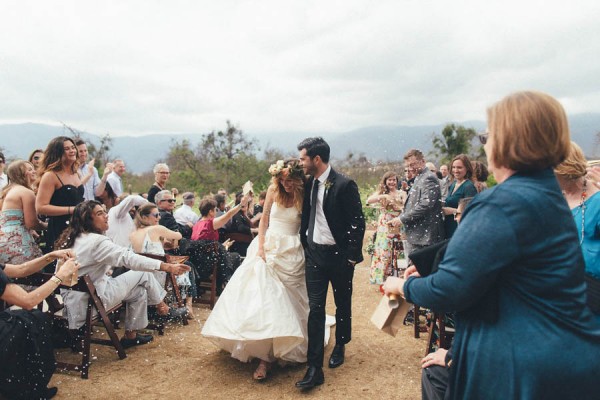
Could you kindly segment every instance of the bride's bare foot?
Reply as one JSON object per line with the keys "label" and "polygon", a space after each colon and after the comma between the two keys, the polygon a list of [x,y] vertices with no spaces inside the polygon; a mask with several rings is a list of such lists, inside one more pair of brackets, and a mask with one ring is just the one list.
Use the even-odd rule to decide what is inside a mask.
{"label": "bride's bare foot", "polygon": [[268,370],[270,370],[270,363],[267,362],[263,360],[261,360],[256,370],[254,371],[253,376],[254,380],[256,380],[261,381],[266,379],[267,378]]}

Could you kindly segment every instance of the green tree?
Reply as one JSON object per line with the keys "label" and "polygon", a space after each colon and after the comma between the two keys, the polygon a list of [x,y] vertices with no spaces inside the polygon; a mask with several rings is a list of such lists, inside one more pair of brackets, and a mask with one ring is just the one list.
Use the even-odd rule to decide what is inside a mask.
{"label": "green tree", "polygon": [[[432,142],[434,149],[431,154],[442,164],[448,164],[457,154],[470,154],[472,149],[472,141],[477,134],[475,130],[471,128],[466,128],[461,125],[451,124],[447,124],[442,131],[440,135],[434,135]],[[477,154],[475,158],[479,158]]]}

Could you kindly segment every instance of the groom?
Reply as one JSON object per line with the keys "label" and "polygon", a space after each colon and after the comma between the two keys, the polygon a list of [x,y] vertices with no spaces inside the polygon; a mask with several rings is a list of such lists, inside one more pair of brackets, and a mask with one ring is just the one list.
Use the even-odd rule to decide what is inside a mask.
{"label": "groom", "polygon": [[312,176],[306,184],[305,189],[300,234],[306,257],[306,280],[310,311],[308,321],[308,369],[303,379],[295,384],[297,388],[308,389],[323,383],[324,377],[322,368],[324,356],[325,310],[328,287],[331,281],[336,307],[336,343],[329,361],[329,368],[335,368],[343,364],[345,344],[351,341],[351,307],[352,285],[355,264],[362,261],[362,247],[365,225],[360,197],[356,183],[347,177],[338,173],[329,166],[330,147],[321,137],[304,139],[298,146],[300,162],[305,173]]}

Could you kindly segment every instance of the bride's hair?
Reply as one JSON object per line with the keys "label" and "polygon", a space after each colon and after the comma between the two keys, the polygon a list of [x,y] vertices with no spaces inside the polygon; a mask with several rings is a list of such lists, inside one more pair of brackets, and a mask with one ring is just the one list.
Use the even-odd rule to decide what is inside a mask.
{"label": "bride's hair", "polygon": [[[303,202],[304,187],[306,180],[304,173],[291,173],[290,177],[293,183],[293,189],[292,193],[287,193],[280,181],[280,176],[273,176],[271,181],[274,188],[275,200],[278,204],[286,205],[290,199],[293,199],[294,206],[300,211],[302,210]],[[284,162],[285,167],[289,167],[290,171],[294,171],[301,169],[298,159],[289,159]]]}

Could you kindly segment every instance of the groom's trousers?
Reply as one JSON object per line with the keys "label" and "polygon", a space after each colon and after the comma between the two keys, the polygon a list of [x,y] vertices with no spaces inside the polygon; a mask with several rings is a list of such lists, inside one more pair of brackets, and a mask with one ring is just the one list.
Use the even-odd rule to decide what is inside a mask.
{"label": "groom's trousers", "polygon": [[336,344],[345,344],[351,341],[351,301],[354,270],[354,266],[349,263],[336,246],[309,244],[305,252],[306,264],[306,273],[305,273],[310,311],[308,321],[308,348],[307,361],[309,366],[322,367],[324,357],[325,309],[328,287],[331,281],[336,307]]}

